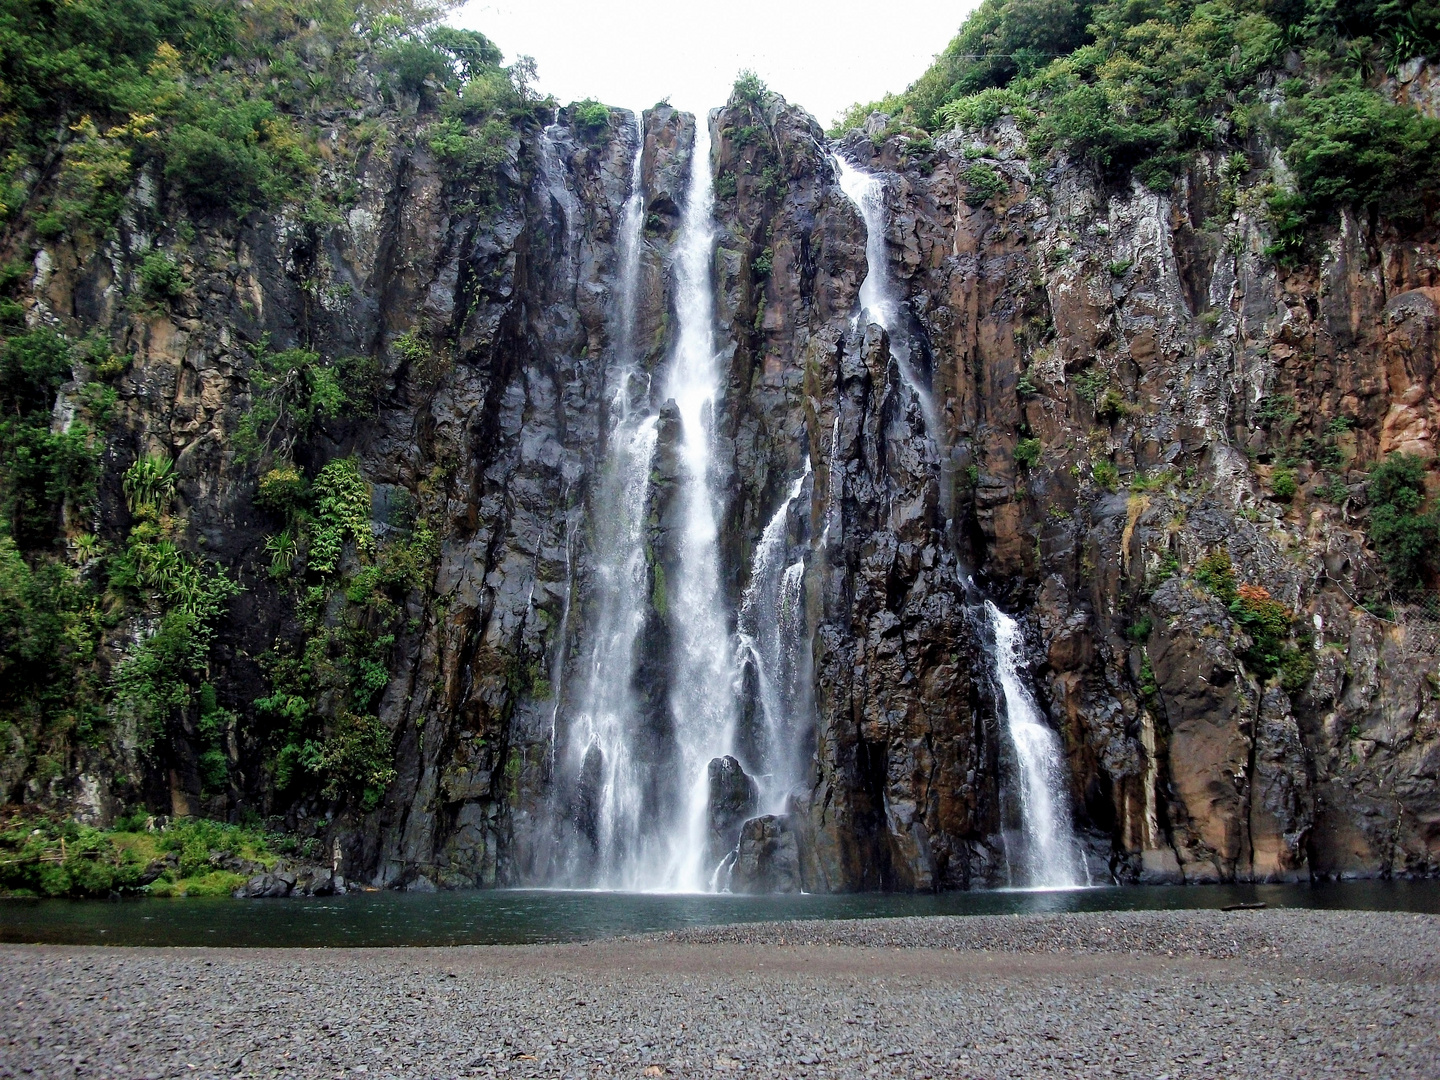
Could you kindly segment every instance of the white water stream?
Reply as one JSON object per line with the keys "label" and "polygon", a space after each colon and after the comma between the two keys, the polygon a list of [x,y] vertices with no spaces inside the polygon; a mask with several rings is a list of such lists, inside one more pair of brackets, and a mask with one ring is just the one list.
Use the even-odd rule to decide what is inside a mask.
{"label": "white water stream", "polygon": [[759,787],[760,814],[784,814],[787,800],[799,780],[801,740],[810,719],[810,651],[803,592],[805,565],[804,555],[787,565],[787,531],[791,507],[801,495],[810,472],[808,457],[805,470],[767,524],[753,554],[750,581],[742,599],[738,620],[738,636],[741,649],[755,665],[761,718],[760,740],[756,750],[765,771],[755,778]]}
{"label": "white water stream", "polygon": [[902,304],[888,272],[889,262],[885,233],[886,228],[885,187],[882,179],[859,169],[836,153],[830,157],[837,172],[841,189],[860,213],[867,230],[866,250],[867,274],[859,290],[860,316],[880,326],[890,335],[890,352],[896,361],[902,380],[918,401],[928,434],[932,440],[938,440],[942,432],[930,390],[921,381],[911,362],[911,346],[904,328]]}
{"label": "white water stream", "polygon": [[733,649],[721,587],[718,544],[721,497],[715,490],[712,464],[715,415],[720,396],[720,373],[715,346],[712,271],[714,239],[709,117],[697,114],[687,194],[675,267],[675,302],[679,336],[665,386],[665,396],[676,403],[681,421],[680,466],[681,531],[675,581],[666,585],[672,651],[670,702],[674,739],[675,819],[661,830],[669,849],[653,886],[678,891],[704,891],[711,871],[705,864],[709,761],[731,751],[736,717]]}
{"label": "white water stream", "polygon": [[651,466],[657,439],[657,420],[648,403],[648,379],[634,351],[634,328],[643,243],[644,197],[641,172],[643,137],[638,124],[630,191],[621,220],[617,349],[610,382],[606,455],[593,508],[594,611],[569,730],[567,772],[580,780],[594,831],[594,872],[579,876],[573,863],[566,868],[566,882],[632,889],[643,885],[637,870],[646,861],[645,793],[650,781],[647,765],[634,752],[637,706],[634,689],[635,647],[645,621],[648,584],[645,537]]}
{"label": "white water stream", "polygon": [[1022,639],[1017,622],[988,600],[983,604],[995,636],[995,670],[1004,696],[1006,728],[1016,757],[1017,784],[1022,820],[1022,851],[1017,854],[1025,876],[1022,885],[1032,888],[1072,889],[1086,884],[1084,863],[1073,831],[1068,803],[1065,764],[1059,737],[1045,722],[1023,675]]}

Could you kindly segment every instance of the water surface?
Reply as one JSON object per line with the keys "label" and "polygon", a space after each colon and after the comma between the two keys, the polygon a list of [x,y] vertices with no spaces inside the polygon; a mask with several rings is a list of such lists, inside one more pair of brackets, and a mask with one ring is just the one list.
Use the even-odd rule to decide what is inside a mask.
{"label": "water surface", "polygon": [[1412,911],[1440,914],[1440,882],[1372,882],[1304,885],[1175,886],[1109,887],[1064,891],[982,891],[924,895],[870,894],[791,896],[672,895],[528,890],[481,890],[418,894],[378,892],[327,898],[259,900],[138,898],[113,901],[0,900],[0,943],[26,943],[256,947],[419,946],[564,942],[698,926],[789,919],[824,919],[1043,912],[1218,908],[1229,904],[1262,901],[1272,908],[1321,908]]}

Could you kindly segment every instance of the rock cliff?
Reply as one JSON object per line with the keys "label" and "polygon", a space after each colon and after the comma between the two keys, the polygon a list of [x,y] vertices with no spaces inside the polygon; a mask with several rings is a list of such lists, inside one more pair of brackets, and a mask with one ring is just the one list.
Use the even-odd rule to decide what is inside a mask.
{"label": "rock cliff", "polygon": [[[65,525],[118,547],[137,519],[120,477],[147,455],[173,461],[180,540],[243,586],[220,617],[204,680],[228,718],[219,742],[197,703],[176,710],[148,743],[118,713],[98,737],[42,746],[41,732],[12,729],[0,799],[61,808],[100,824],[138,806],[171,814],[272,815],[322,842],[344,877],[393,887],[551,882],[586,823],[587,783],[558,766],[596,596],[595,523],[614,400],[621,227],[636,152],[645,203],[633,342],[645,373],[662,371],[674,340],[673,258],[690,169],[716,175],[715,296],[724,399],[713,418],[723,592],[734,618],[762,531],[800,480],[785,526],[786,549],[806,555],[803,592],[813,714],[802,783],[784,810],[743,825],[736,874],[766,887],[817,890],[966,888],[1005,881],[1006,765],[978,596],[988,594],[1023,620],[1037,692],[1065,746],[1073,811],[1095,877],[1129,881],[1277,880],[1440,871],[1440,621],[1418,606],[1389,604],[1366,532],[1366,468],[1396,450],[1434,458],[1440,412],[1440,253],[1435,236],[1347,215],[1313,266],[1278,267],[1256,195],[1269,166],[1201,153],[1167,196],[1135,182],[1116,187],[1067,158],[1034,158],[1009,117],[930,141],[873,128],[832,146],[811,116],[772,93],[737,95],[710,116],[712,160],[692,161],[695,118],[665,106],[595,124],[570,108],[508,140],[491,194],[440,160],[422,102],[367,106],[365,140],[337,118],[327,182],[352,185],[343,215],[209,218],[188,214],[160,175],[141,171],[113,238],[80,242],[11,230],[6,255],[25,259],[24,323],[102,339],[122,357],[93,519]],[[293,464],[313,481],[329,463],[353,459],[369,502],[324,579],[275,572],[285,513],[260,494],[269,461],[236,452],[237,433],[265,396],[263,356],[290,349],[373,362],[373,408],[328,417],[293,440]],[[317,636],[337,643],[324,663],[374,672],[373,711],[385,760],[366,794],[286,779],[283,673]],[[647,607],[634,678],[650,768],[664,769],[669,643],[684,613],[666,604],[677,419],[658,400],[659,434],[651,478]],[[839,186],[833,153],[885,180],[887,270],[903,293],[903,324],[887,332],[856,317],[867,267],[865,222]],[[332,740],[357,712],[312,672],[304,692]],[[184,277],[170,298],[146,300],[137,265],[164,251]],[[156,627],[133,611],[106,633],[107,672]],[[53,405],[56,430],[71,422],[96,372],[78,365]],[[385,604],[367,598],[381,554],[415,549],[419,566],[384,578]],[[1433,72],[1422,67],[1405,82],[1407,98],[1433,110]],[[753,681],[742,688],[741,749],[757,739]],[[910,387],[895,347],[903,338],[903,361],[932,392],[933,417]],[[205,755],[219,752],[224,782],[207,779]],[[1279,605],[1281,627],[1254,621]]]}

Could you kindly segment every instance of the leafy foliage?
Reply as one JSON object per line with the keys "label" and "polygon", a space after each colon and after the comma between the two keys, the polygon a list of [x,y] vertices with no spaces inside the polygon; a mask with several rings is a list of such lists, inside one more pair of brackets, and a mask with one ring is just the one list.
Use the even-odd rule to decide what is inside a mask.
{"label": "leafy foliage", "polygon": [[313,484],[316,511],[310,537],[309,566],[316,573],[327,574],[336,571],[346,540],[352,540],[361,552],[373,551],[374,541],[370,526],[371,499],[369,486],[360,474],[357,463],[352,459],[341,459],[328,464],[317,476]]}
{"label": "leafy foliage", "polygon": [[346,365],[326,363],[319,354],[302,348],[274,352],[261,348],[249,375],[254,401],[236,429],[235,444],[242,458],[264,461],[276,456],[287,460],[296,441],[312,433],[320,423],[338,418],[356,405],[355,412],[373,411],[364,383],[351,377]]}
{"label": "leafy foliage", "polygon": [[[1062,149],[1117,183],[1133,176],[1156,191],[1166,191],[1198,150],[1253,151],[1253,137],[1262,130],[1283,147],[1295,186],[1275,185],[1268,200],[1276,240],[1271,253],[1291,261],[1304,256],[1307,232],[1347,205],[1376,210],[1402,225],[1420,223],[1440,202],[1440,122],[1385,100],[1373,86],[1373,71],[1440,48],[1440,0],[1041,0],[984,0],[929,69],[903,93],[852,108],[839,120],[836,132],[859,125],[876,110],[891,116],[887,133],[982,128],[1012,114],[1038,150]],[[1292,50],[1304,55],[1306,78],[1288,80],[1284,107],[1273,111],[1262,92]]]}
{"label": "leafy foliage", "polygon": [[1416,591],[1422,585],[1425,575],[1435,568],[1440,534],[1440,521],[1433,509],[1428,509],[1425,485],[1426,461],[1414,455],[1394,452],[1372,470],[1367,485],[1370,505],[1369,536],[1379,553],[1395,590],[1402,595]]}
{"label": "leafy foliage", "polygon": [[[1238,583],[1229,554],[1222,549],[1205,556],[1197,563],[1194,574],[1197,581],[1211,591],[1227,608],[1237,626],[1249,636],[1250,643],[1236,653],[1251,673],[1263,682],[1279,673],[1282,687],[1288,692],[1296,693],[1308,683],[1316,668],[1311,639],[1307,634],[1296,632],[1293,612],[1262,586]],[[1298,637],[1298,646],[1290,643]]]}
{"label": "leafy foliage", "polygon": [[176,480],[171,459],[153,456],[139,457],[126,471],[122,481],[122,488],[132,514],[157,515],[169,502],[175,492]]}
{"label": "leafy foliage", "polygon": [[610,109],[601,103],[588,98],[571,106],[571,117],[577,128],[588,134],[595,134],[609,127],[611,116]]}
{"label": "leafy foliage", "polygon": [[39,329],[13,336],[0,347],[0,507],[11,535],[23,547],[46,545],[53,539],[64,505],[84,506],[93,498],[98,472],[98,449],[89,426],[79,419],[66,430],[56,431],[51,421],[54,403],[61,386],[72,377],[73,355],[70,345],[51,329]]}
{"label": "leafy foliage", "polygon": [[[397,0],[270,0],[241,4],[228,0],[127,0],[123,5],[81,0],[58,5],[8,0],[0,7],[0,199],[0,219],[24,210],[45,238],[110,231],[139,166],[152,163],[193,214],[242,214],[284,202],[303,200],[324,156],[315,105],[352,110],[357,80],[374,80],[390,94],[415,95],[423,108],[499,115],[510,133],[515,103],[528,120],[533,63],[524,59],[503,69],[501,52],[483,34],[435,24],[442,7]],[[58,168],[48,167],[58,149]]]}
{"label": "leafy foliage", "polygon": [[763,104],[765,96],[768,92],[768,87],[755,71],[747,68],[740,71],[734,83],[732,90],[732,96],[735,100],[758,106]]}
{"label": "leafy foliage", "polygon": [[0,894],[14,896],[71,897],[106,897],[113,892],[161,895],[224,896],[244,881],[243,875],[215,867],[231,858],[263,866],[274,864],[276,851],[294,843],[291,838],[265,834],[254,828],[196,819],[181,819],[157,828],[146,828],[144,814],[116,823],[115,829],[101,830],[68,821],[13,815],[0,824]]}
{"label": "leafy foliage", "polygon": [[983,163],[976,163],[968,168],[963,176],[967,191],[966,201],[973,207],[979,207],[996,196],[1005,192],[1009,188],[1003,177],[992,167]]}
{"label": "leafy foliage", "polygon": [[1042,448],[1040,440],[1036,438],[1025,438],[1018,441],[1014,453],[1014,459],[1017,465],[1024,469],[1033,469],[1041,460]]}

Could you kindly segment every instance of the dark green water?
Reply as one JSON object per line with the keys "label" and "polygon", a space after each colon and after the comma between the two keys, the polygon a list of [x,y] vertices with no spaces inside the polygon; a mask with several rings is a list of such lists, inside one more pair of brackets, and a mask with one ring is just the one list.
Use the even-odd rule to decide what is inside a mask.
{"label": "dark green water", "polygon": [[0,900],[0,942],[82,944],[257,947],[400,946],[564,942],[693,926],[789,919],[867,918],[924,915],[966,915],[1041,912],[1216,908],[1232,903],[1262,901],[1272,908],[1329,908],[1414,911],[1440,914],[1440,882],[1350,882],[1319,885],[1281,885],[1099,888],[1064,892],[992,891],[919,896],[882,894],[748,897],[721,895],[670,895],[524,890],[469,891],[428,894],[368,893],[333,898],[269,900],[139,899],[114,901]]}

